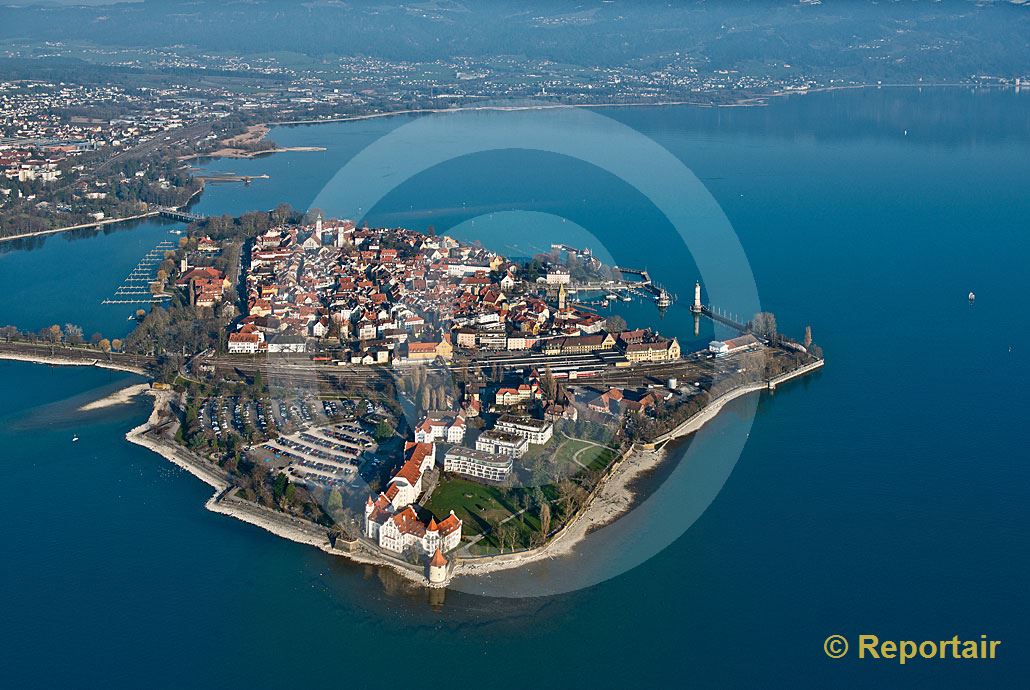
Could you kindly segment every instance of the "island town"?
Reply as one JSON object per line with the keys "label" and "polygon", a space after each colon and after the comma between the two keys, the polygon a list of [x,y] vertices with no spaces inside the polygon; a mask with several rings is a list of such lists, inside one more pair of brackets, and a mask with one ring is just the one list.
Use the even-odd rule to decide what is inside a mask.
{"label": "island town", "polygon": [[800,342],[779,333],[770,312],[740,324],[707,307],[698,281],[690,307],[694,319],[713,318],[736,335],[684,353],[677,338],[627,323],[601,306],[633,296],[665,309],[672,297],[644,271],[605,265],[587,249],[558,245],[530,260],[512,260],[476,244],[402,228],[360,227],[351,221],[280,210],[244,220],[205,219],[192,224],[183,236],[154,250],[155,274],[136,317],[140,323],[124,342],[85,342],[57,326],[37,335],[3,329],[2,355],[59,360],[63,358],[146,372],[154,377],[155,414],[128,438],[155,450],[217,488],[208,507],[355,560],[386,565],[420,583],[440,587],[470,564],[508,567],[546,553],[551,543],[590,512],[593,499],[629,458],[693,433],[709,412],[735,397],[767,389],[820,368],[824,359],[809,330]]}

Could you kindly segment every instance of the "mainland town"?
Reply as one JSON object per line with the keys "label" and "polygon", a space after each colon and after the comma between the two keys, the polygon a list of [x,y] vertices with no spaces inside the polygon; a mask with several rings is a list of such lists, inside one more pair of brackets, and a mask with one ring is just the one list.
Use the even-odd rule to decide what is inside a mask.
{"label": "mainland town", "polygon": [[515,566],[539,557],[580,522],[600,523],[590,511],[610,484],[648,453],[653,467],[665,445],[692,433],[734,397],[765,390],[821,367],[824,360],[808,329],[800,342],[778,332],[774,315],[764,311],[743,324],[707,306],[699,281],[689,307],[695,320],[711,318],[736,335],[684,353],[677,339],[603,313],[610,303],[642,299],[663,310],[674,300],[645,270],[605,265],[587,249],[554,244],[549,252],[519,262],[446,236],[397,228],[373,228],[283,206],[270,212],[199,219],[148,254],[128,279],[118,303],[151,305],[136,312],[137,326],[123,342],[91,337],[69,323],[26,334],[11,326],[0,329],[2,355],[54,363],[83,363],[137,371],[153,377],[154,413],[129,436],[208,482],[217,490],[207,507],[358,561],[386,565],[418,582],[442,587],[454,574]]}

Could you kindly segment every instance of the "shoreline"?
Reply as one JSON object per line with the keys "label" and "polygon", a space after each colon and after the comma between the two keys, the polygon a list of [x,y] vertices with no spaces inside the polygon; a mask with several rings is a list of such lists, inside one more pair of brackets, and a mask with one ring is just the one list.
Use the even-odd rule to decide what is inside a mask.
{"label": "shoreline", "polygon": [[133,216],[108,219],[87,223],[44,230],[40,231],[0,237],[0,242],[43,236],[81,229],[100,228],[104,226],[148,218],[159,215],[160,211],[147,211],[149,212]]}
{"label": "shoreline", "polygon": [[519,105],[472,105],[444,108],[415,108],[358,115],[345,115],[321,119],[306,119],[282,121],[268,121],[261,124],[269,128],[284,126],[309,125],[368,120],[402,115],[439,114],[472,111],[525,111],[584,108],[590,109],[641,108],[679,106],[688,106],[708,108],[764,107],[767,99],[847,90],[895,88],[1014,88],[1003,85],[978,85],[948,82],[940,83],[855,84],[781,90],[739,98],[725,103],[715,103],[708,101],[684,100],[668,100],[640,103],[614,102],[585,104],[581,103],[546,103]]}
{"label": "shoreline", "polygon": [[259,142],[266,138],[271,128],[268,123],[259,123],[248,126],[244,132],[219,142],[222,147],[208,153],[196,153],[178,157],[178,161],[185,161],[208,158],[250,159],[269,154],[297,151],[325,151],[326,147],[313,146],[277,147],[261,150],[251,151],[240,146]]}
{"label": "shoreline", "polygon": [[[510,554],[478,557],[459,557],[455,561],[447,581],[457,576],[480,576],[570,554],[591,532],[612,522],[631,508],[637,494],[630,485],[643,474],[654,469],[669,456],[664,447],[669,441],[691,435],[717,416],[727,404],[741,397],[765,390],[775,390],[777,385],[821,368],[826,360],[817,361],[770,380],[741,385],[724,393],[671,431],[649,444],[631,446],[608,470],[608,476],[597,485],[578,514],[545,544],[537,549]],[[155,398],[149,418],[125,434],[126,440],[149,450],[184,470],[214,489],[214,493],[205,503],[206,510],[232,517],[294,542],[316,547],[328,554],[343,557],[360,564],[388,567],[416,585],[429,587],[426,575],[367,548],[360,539],[353,541],[354,547],[346,550],[336,548],[329,542],[329,530],[323,526],[235,498],[235,489],[222,470],[163,436],[150,435],[152,431],[178,427],[178,419],[170,408],[176,395],[173,391],[153,389],[147,384],[146,392]],[[50,365],[103,365],[95,362],[85,362],[60,358],[36,358],[0,352],[0,359],[12,359]],[[129,389],[122,389],[108,398],[123,394]]]}
{"label": "shoreline", "polygon": [[142,368],[109,360],[105,361],[99,358],[89,358],[81,360],[72,359],[55,355],[34,355],[0,351],[0,360],[18,361],[49,366],[93,366],[99,368],[128,372],[149,378],[149,374]]}
{"label": "shoreline", "polygon": [[131,403],[135,397],[150,390],[150,384],[146,383],[141,383],[128,386],[117,390],[104,397],[85,404],[79,407],[77,411],[82,412],[96,410],[118,405]]}
{"label": "shoreline", "polygon": [[[290,152],[319,152],[326,151],[327,147],[319,146],[293,146],[291,147],[277,147],[253,152],[229,148],[219,149],[210,153],[192,154],[180,157],[178,161],[185,161],[205,159],[218,159],[222,158],[233,159],[253,159],[265,155]],[[195,175],[193,177],[203,177]]]}
{"label": "shoreline", "polygon": [[270,509],[236,497],[236,487],[229,482],[221,469],[208,463],[195,454],[160,436],[149,435],[151,431],[161,427],[170,416],[176,429],[179,421],[170,412],[170,405],[176,395],[173,391],[149,389],[145,391],[154,397],[153,409],[147,420],[127,432],[125,438],[129,442],[147,449],[175,465],[211,487],[215,492],[205,501],[204,506],[208,511],[230,517],[264,530],[278,537],[297,543],[318,548],[329,555],[343,557],[359,564],[387,567],[402,575],[414,585],[425,586],[428,582],[423,574],[401,566],[375,554],[356,550],[342,550],[333,547],[329,540],[329,530],[323,526]]}
{"label": "shoreline", "polygon": [[740,386],[720,396],[664,436],[662,440],[629,448],[612,466],[608,478],[601,482],[578,515],[544,545],[533,550],[510,554],[508,558],[500,555],[482,561],[466,560],[457,565],[453,574],[457,576],[478,576],[515,568],[543,560],[567,555],[593,531],[611,523],[630,510],[638,494],[631,486],[642,475],[657,468],[669,456],[664,447],[671,441],[692,435],[717,416],[727,404],[739,398],[768,389],[768,381]]}

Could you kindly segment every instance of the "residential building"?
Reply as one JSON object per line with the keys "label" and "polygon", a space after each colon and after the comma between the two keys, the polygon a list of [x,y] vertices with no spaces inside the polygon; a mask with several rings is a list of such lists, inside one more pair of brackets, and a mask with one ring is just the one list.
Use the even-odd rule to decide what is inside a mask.
{"label": "residential building", "polygon": [[553,435],[553,423],[526,416],[503,415],[497,421],[494,428],[500,431],[518,435],[524,438],[531,444],[545,444],[550,441]]}
{"label": "residential building", "polygon": [[496,455],[485,451],[459,446],[455,446],[444,455],[444,471],[460,474],[479,480],[491,482],[502,482],[510,475],[513,465],[511,455]]}
{"label": "residential building", "polygon": [[528,451],[529,441],[525,438],[515,434],[494,429],[482,432],[476,441],[476,449],[484,452],[510,456],[518,459]]}

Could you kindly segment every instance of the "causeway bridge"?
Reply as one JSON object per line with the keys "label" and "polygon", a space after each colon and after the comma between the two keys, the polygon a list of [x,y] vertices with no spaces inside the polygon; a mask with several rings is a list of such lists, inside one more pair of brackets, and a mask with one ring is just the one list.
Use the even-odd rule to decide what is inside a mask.
{"label": "causeway bridge", "polygon": [[191,213],[187,211],[171,207],[163,207],[158,210],[159,216],[186,223],[199,222],[205,220],[205,216]]}

